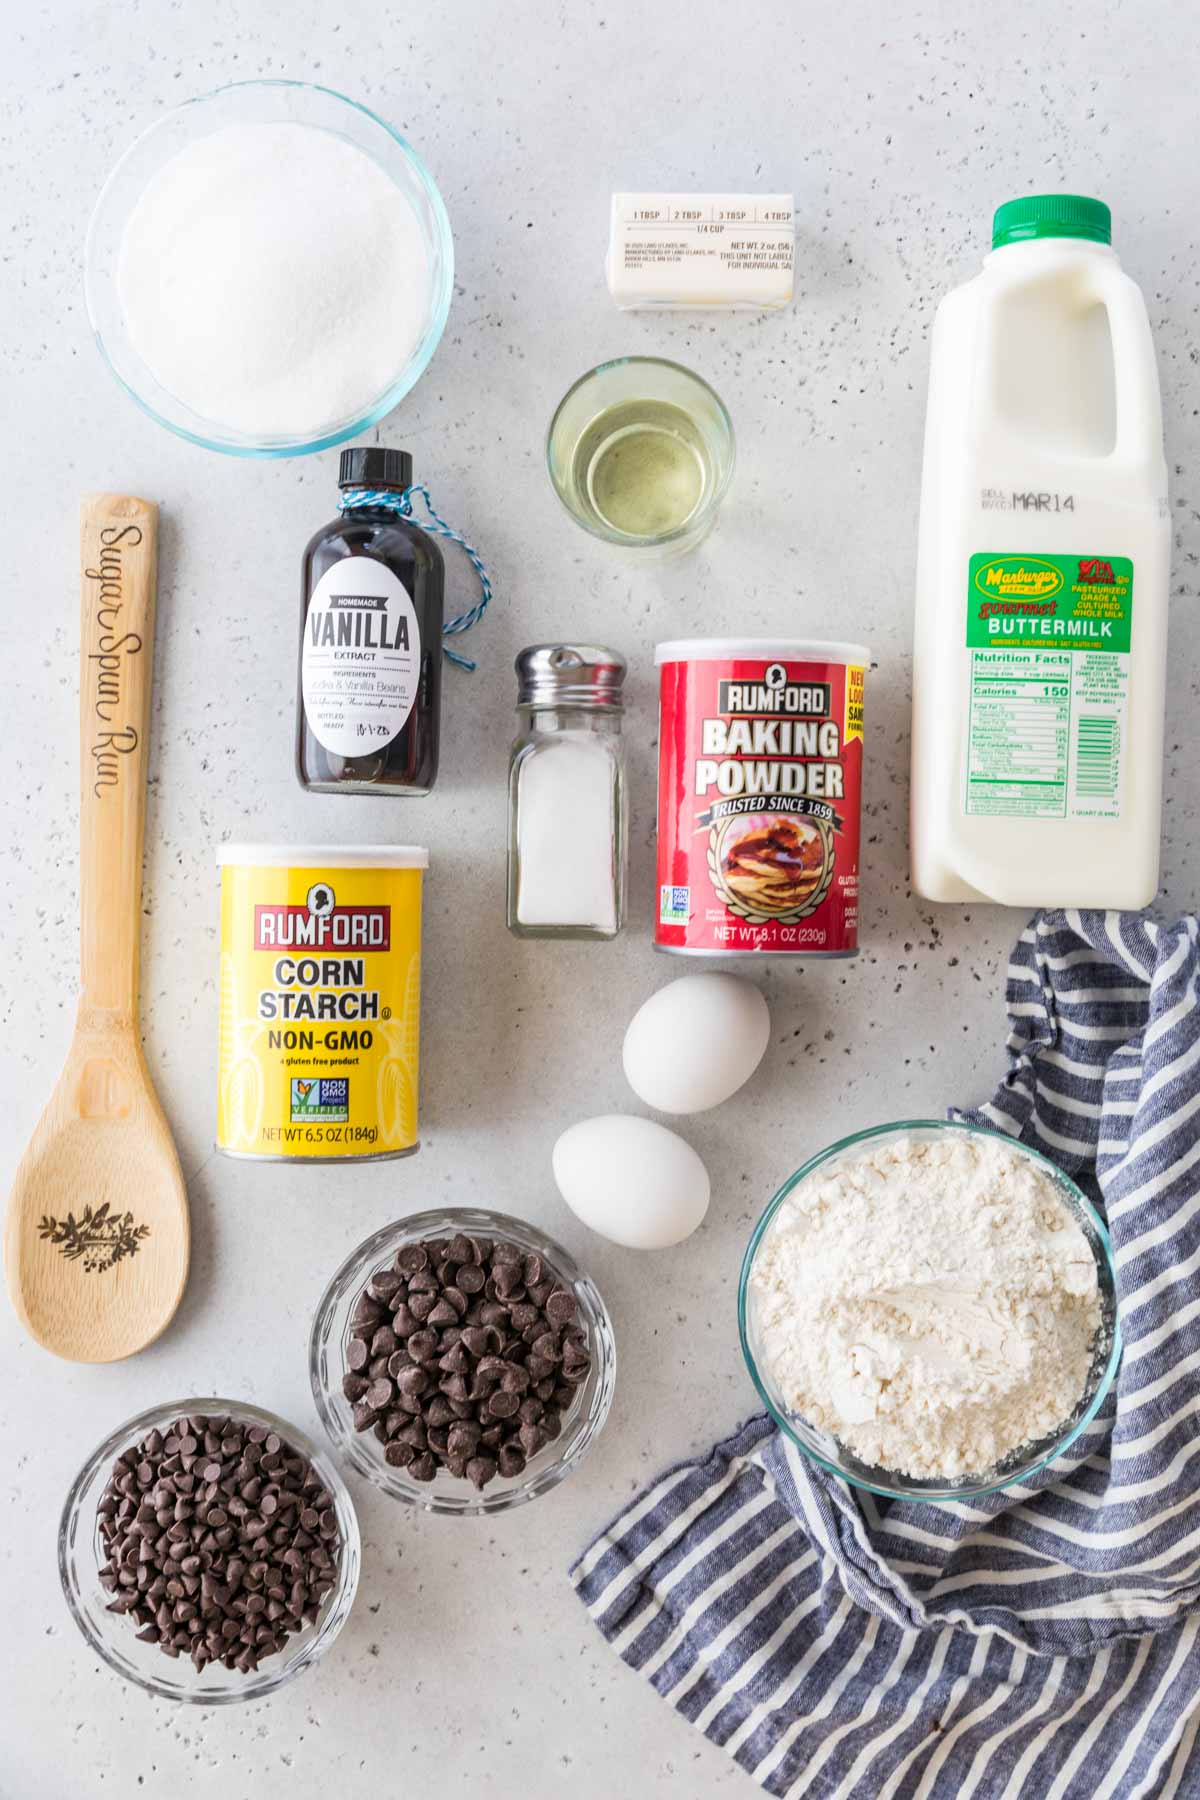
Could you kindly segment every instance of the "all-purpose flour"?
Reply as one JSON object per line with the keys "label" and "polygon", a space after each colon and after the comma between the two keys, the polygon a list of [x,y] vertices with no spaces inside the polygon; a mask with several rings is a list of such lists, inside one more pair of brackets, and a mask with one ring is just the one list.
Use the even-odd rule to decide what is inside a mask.
{"label": "all-purpose flour", "polygon": [[884,1141],[857,1158],[839,1160],[800,1185],[779,1210],[762,1243],[752,1276],[761,1359],[770,1369],[788,1407],[838,1438],[864,1461],[921,1479],[983,1473],[1010,1452],[1066,1422],[1085,1390],[1101,1309],[1095,1260],[1086,1238],[1048,1173],[1014,1146],[963,1131]]}
{"label": "all-purpose flour", "polygon": [[153,175],[130,215],[120,248],[117,285],[131,343],[160,384],[202,418],[257,437],[313,434],[365,411],[380,398],[408,361],[424,327],[429,275],[428,257],[414,209],[377,163],[354,145],[319,127],[283,122],[228,126],[190,143]]}

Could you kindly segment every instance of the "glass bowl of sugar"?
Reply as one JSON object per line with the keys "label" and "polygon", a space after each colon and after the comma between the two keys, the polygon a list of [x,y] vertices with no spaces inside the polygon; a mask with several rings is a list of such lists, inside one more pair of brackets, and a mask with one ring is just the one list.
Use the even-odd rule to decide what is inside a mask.
{"label": "glass bowl of sugar", "polygon": [[839,1140],[808,1160],[782,1185],[755,1226],[743,1260],[738,1297],[739,1334],[748,1371],[768,1411],[788,1439],[810,1459],[852,1485],[892,1498],[949,1502],[1024,1483],[1080,1442],[1114,1383],[1122,1351],[1113,1256],[1106,1226],[1079,1187],[1055,1163],[1005,1133],[963,1122],[933,1119],[883,1124]]}
{"label": "glass bowl of sugar", "polygon": [[282,457],[322,450],[364,432],[390,412],[423,374],[443,333],[453,288],[453,242],[445,206],[429,172],[408,143],[370,110],[331,90],[304,82],[265,80],[235,84],[194,99],[158,118],[127,150],[109,176],[93,211],[84,257],[88,316],[105,361],[126,391],[155,421],[200,446],[239,456]]}

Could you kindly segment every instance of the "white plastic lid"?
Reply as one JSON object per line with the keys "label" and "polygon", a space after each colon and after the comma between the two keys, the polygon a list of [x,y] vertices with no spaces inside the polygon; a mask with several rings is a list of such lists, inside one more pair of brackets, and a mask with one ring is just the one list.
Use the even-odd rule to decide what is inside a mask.
{"label": "white plastic lid", "polygon": [[802,639],[706,638],[670,641],[656,646],[655,661],[657,665],[679,661],[746,659],[819,661],[867,666],[871,661],[871,652],[864,646],[852,643]]}
{"label": "white plastic lid", "polygon": [[237,865],[284,868],[375,868],[427,869],[429,865],[428,848],[414,846],[342,845],[301,845],[291,846],[226,843],[217,847],[217,863],[221,867]]}

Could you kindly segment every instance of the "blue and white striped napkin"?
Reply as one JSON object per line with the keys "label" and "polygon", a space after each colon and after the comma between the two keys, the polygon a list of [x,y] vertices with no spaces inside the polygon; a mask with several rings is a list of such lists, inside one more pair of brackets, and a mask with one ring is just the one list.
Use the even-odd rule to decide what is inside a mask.
{"label": "blue and white striped napkin", "polygon": [[700,1462],[674,1468],[615,1519],[571,1571],[579,1595],[618,1654],[774,1795],[867,1800],[1071,1800],[1200,1794],[1200,1017],[1197,918],[1162,927],[1137,914],[1040,914],[1021,936],[1009,972],[1010,1070],[993,1103],[968,1116],[1004,1129],[1045,1151],[1102,1202],[1112,1233],[1126,1351],[1113,1393],[1077,1444],[1033,1481],[968,1504],[889,1502],[851,1489],[801,1456],[765,1418],[754,1419]]}

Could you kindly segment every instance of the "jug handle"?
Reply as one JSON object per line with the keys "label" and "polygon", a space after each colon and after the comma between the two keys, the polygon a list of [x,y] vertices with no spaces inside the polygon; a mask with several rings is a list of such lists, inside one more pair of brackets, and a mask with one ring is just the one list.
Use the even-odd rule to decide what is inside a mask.
{"label": "jug handle", "polygon": [[1113,351],[1116,431],[1112,457],[1122,461],[1144,465],[1163,458],[1162,428],[1158,374],[1152,337],[1142,295],[1132,283],[1122,275],[1115,283],[1107,283],[1095,290],[1095,299],[1106,309]]}

